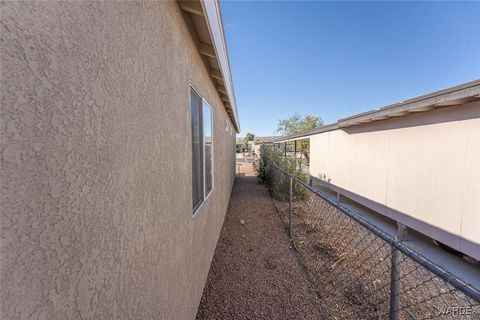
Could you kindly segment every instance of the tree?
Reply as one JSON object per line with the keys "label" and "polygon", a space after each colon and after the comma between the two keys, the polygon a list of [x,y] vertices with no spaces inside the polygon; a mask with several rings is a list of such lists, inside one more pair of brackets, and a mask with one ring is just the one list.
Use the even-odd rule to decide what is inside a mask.
{"label": "tree", "polygon": [[[284,136],[298,134],[310,131],[319,128],[323,126],[323,120],[318,116],[308,115],[303,117],[296,113],[289,118],[283,120],[279,120],[277,127],[277,132]],[[309,162],[309,140],[300,140],[300,150]]]}
{"label": "tree", "polygon": [[289,119],[279,120],[277,127],[277,132],[284,136],[302,133],[319,128],[323,125],[323,120],[318,116],[308,115],[304,117],[300,116],[297,112],[290,117]]}
{"label": "tree", "polygon": [[250,141],[254,141],[255,135],[251,133],[247,133],[243,140],[243,145],[246,150],[248,147],[248,142]]}

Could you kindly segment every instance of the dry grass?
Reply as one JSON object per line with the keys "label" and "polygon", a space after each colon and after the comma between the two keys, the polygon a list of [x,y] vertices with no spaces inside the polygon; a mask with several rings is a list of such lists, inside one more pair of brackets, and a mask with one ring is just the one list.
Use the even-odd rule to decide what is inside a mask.
{"label": "dry grass", "polygon": [[[322,199],[312,194],[304,201],[294,202],[292,212],[292,241],[301,258],[311,280],[315,285],[320,302],[327,315],[334,319],[388,319],[390,297],[391,249],[390,245],[374,235],[368,230]],[[401,277],[401,300],[402,306],[401,319],[431,319],[440,318],[440,308],[452,306],[475,306],[475,302],[406,256],[402,254],[398,263]],[[275,205],[285,226],[288,226],[288,203],[274,200]],[[479,319],[478,315],[465,315],[457,318],[472,319]]]}

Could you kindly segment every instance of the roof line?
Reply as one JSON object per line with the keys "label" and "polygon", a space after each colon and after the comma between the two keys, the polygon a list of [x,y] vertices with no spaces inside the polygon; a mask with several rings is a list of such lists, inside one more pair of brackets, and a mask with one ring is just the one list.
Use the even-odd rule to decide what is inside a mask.
{"label": "roof line", "polygon": [[393,108],[410,104],[424,100],[443,96],[447,94],[453,93],[459,91],[464,91],[465,89],[474,88],[480,86],[480,80],[476,80],[469,82],[465,83],[455,86],[444,89],[420,96],[403,101],[395,103],[376,109],[371,110],[350,116],[343,118],[339,119],[338,122],[344,121],[359,117],[365,115],[375,113],[380,111],[392,109]]}
{"label": "roof line", "polygon": [[407,100],[380,108],[364,112],[340,119],[336,122],[317,129],[302,133],[283,137],[275,140],[274,142],[281,142],[291,140],[295,140],[316,134],[341,128],[365,124],[371,122],[385,120],[394,117],[404,116],[409,113],[430,111],[434,109],[445,107],[451,107],[467,103],[473,101],[480,100],[480,79],[462,84]]}
{"label": "roof line", "polygon": [[233,120],[236,131],[238,134],[240,131],[240,126],[232,78],[225,38],[220,8],[218,1],[210,1],[202,0],[201,3],[205,16],[215,52],[224,81],[226,92],[229,99],[230,105],[233,112]]}
{"label": "roof line", "polygon": [[277,139],[273,139],[272,142],[279,143],[277,142],[282,142],[292,140],[296,140],[312,135],[329,131],[331,131],[335,130],[339,128],[337,123],[333,123],[331,124],[325,125],[321,127],[314,130],[309,131],[302,133],[286,136],[278,137]]}

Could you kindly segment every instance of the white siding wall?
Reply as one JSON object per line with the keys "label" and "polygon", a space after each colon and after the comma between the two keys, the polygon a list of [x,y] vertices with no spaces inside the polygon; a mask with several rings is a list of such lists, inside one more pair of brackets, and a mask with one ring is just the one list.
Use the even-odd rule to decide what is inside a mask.
{"label": "white siding wall", "polygon": [[468,104],[376,122],[366,125],[330,131],[311,136],[311,175],[325,180],[358,196],[356,200],[421,232],[475,257],[480,259],[480,102]]}

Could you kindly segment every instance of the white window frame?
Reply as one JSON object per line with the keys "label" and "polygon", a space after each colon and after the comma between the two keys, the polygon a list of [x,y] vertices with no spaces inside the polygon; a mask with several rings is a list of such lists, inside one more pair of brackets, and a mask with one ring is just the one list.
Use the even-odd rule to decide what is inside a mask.
{"label": "white window frame", "polygon": [[[189,104],[190,108],[189,107],[190,112],[191,112],[192,99],[191,94],[192,89],[198,96],[202,101],[201,109],[200,111],[202,114],[201,120],[203,121],[203,99],[199,92],[199,91],[195,85],[191,82],[190,81],[190,85],[188,89]],[[194,217],[201,207],[202,207],[205,200],[204,193],[205,195],[205,181],[203,181],[203,198],[200,202],[196,207],[197,208],[193,208],[193,189],[192,190],[192,196],[190,197],[192,202],[192,206],[191,207],[193,211],[193,215]],[[193,187],[193,169],[191,165],[191,175],[192,179],[191,183],[192,189]],[[192,134],[193,129],[190,124],[190,132]],[[190,122],[191,123],[192,114],[190,113]],[[203,133],[203,123],[201,124],[202,128],[202,135]],[[204,168],[204,161],[202,158],[202,164]],[[193,148],[193,146],[191,143],[191,148]],[[192,159],[192,165],[193,163],[193,157]],[[203,174],[203,180],[204,178],[204,172]],[[193,156],[193,151],[192,154]],[[204,154],[203,157],[204,159]]]}
{"label": "white window frame", "polygon": [[[203,146],[203,157],[202,161],[203,167],[203,199],[197,207],[193,211],[192,215],[192,219],[194,219],[198,216],[207,200],[209,199],[215,188],[215,170],[214,151],[215,147],[214,138],[214,110],[205,98],[203,98],[196,86],[190,81],[189,91],[188,92],[190,107],[192,102],[191,99],[190,90],[194,90],[197,94],[202,100],[202,104],[201,108],[202,118],[203,124],[202,122]],[[212,141],[211,152],[212,166],[211,170],[212,174],[212,188],[207,194],[206,187],[206,181],[205,158],[206,154],[205,149],[205,125],[205,118],[203,112],[204,105],[211,109],[210,110],[211,137]],[[190,197],[192,202],[194,200]],[[193,177],[193,171],[192,173],[192,179]]]}
{"label": "white window frame", "polygon": [[214,179],[215,176],[214,171],[214,137],[213,114],[213,109],[204,97],[202,100],[202,120],[204,121],[202,129],[203,129],[204,139],[205,137],[205,118],[203,112],[203,107],[205,106],[209,108],[211,112],[210,115],[211,140],[211,161],[212,169],[211,167],[212,183],[212,188],[207,195],[206,184],[206,167],[205,169],[206,164],[205,159],[206,161],[206,147],[205,138],[203,141],[203,157],[204,171],[203,169],[204,177],[204,201],[208,200],[207,199],[213,191],[215,186]]}

